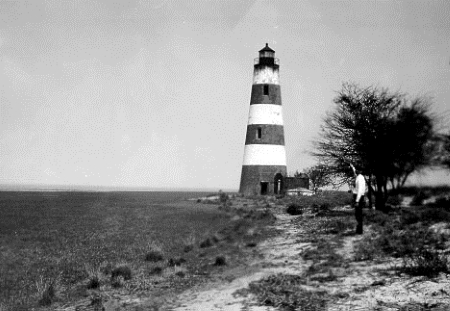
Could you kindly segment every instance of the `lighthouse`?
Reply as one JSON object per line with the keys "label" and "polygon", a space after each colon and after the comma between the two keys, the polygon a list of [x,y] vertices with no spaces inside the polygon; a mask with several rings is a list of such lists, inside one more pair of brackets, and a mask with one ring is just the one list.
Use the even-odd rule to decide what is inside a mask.
{"label": "lighthouse", "polygon": [[279,80],[279,61],[275,56],[275,51],[270,48],[267,43],[265,47],[259,51],[259,57],[255,59],[254,66],[253,80],[249,112],[240,185],[239,192],[245,195],[251,195],[258,194],[262,195],[279,194],[284,193],[284,180],[287,171],[281,95]]}

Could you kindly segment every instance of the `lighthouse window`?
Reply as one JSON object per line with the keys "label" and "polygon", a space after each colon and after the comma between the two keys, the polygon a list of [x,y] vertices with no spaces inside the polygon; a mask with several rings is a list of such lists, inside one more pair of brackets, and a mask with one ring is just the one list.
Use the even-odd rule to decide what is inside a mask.
{"label": "lighthouse window", "polygon": [[259,127],[257,130],[257,139],[261,139],[262,133],[262,129]]}
{"label": "lighthouse window", "polygon": [[268,85],[264,85],[264,95],[269,95],[269,86]]}

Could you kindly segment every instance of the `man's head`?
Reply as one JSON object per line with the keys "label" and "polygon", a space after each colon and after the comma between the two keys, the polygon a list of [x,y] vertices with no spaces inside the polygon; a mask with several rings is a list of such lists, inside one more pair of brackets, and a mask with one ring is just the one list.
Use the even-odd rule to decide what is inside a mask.
{"label": "man's head", "polygon": [[356,175],[363,174],[363,171],[361,167],[357,166],[355,168],[355,173]]}

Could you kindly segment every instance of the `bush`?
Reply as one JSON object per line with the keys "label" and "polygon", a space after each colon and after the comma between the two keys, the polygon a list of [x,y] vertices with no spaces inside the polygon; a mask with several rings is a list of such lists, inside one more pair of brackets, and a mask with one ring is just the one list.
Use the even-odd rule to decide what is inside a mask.
{"label": "bush", "polygon": [[450,221],[450,212],[444,209],[432,207],[425,208],[419,209],[412,211],[402,211],[401,218],[401,223],[404,225],[409,225],[414,224],[419,222],[428,223],[428,224],[433,223],[444,221]]}
{"label": "bush", "polygon": [[159,266],[154,266],[156,267],[153,267],[149,273],[151,275],[158,275],[162,273],[163,271],[163,267]]}
{"label": "bush", "polygon": [[291,203],[288,207],[286,211],[288,214],[293,215],[299,215],[303,214],[303,211],[302,206],[299,205],[295,203]]}
{"label": "bush", "polygon": [[183,239],[184,248],[183,249],[185,253],[192,251],[195,247],[196,241],[196,237],[192,234],[191,233],[188,237]]}
{"label": "bush", "polygon": [[428,208],[421,211],[420,216],[420,220],[423,222],[430,223],[434,223],[444,221],[448,222],[449,220],[450,222],[450,212],[445,210],[446,209],[434,208]]}
{"label": "bush", "polygon": [[352,220],[340,218],[333,218],[331,219],[327,219],[321,223],[320,224],[317,229],[322,233],[325,234],[340,234],[344,233],[349,230],[353,230],[355,227],[356,223]]}
{"label": "bush", "polygon": [[364,210],[364,221],[368,224],[374,224],[380,226],[385,226],[386,223],[392,220],[392,215],[389,215],[380,211],[374,210]]}
{"label": "bush", "polygon": [[42,306],[50,306],[56,297],[56,279],[47,279],[42,276],[41,276],[39,280],[36,283],[36,287],[40,298],[38,303]]}
{"label": "bush", "polygon": [[245,245],[248,247],[256,247],[257,245],[257,243],[255,242],[250,242]]}
{"label": "bush", "polygon": [[229,197],[226,193],[221,191],[220,189],[219,192],[219,201],[221,204],[225,204],[229,201]]}
{"label": "bush", "polygon": [[132,277],[132,273],[131,269],[127,266],[123,265],[123,266],[116,267],[116,268],[112,270],[111,275],[111,279],[115,279],[119,277],[123,277],[124,280],[130,280]]}
{"label": "bush", "polygon": [[207,238],[203,241],[201,242],[199,246],[200,248],[204,248],[213,246],[212,240],[209,237]]}
{"label": "bush", "polygon": [[217,256],[215,260],[214,266],[222,266],[226,265],[226,258],[223,256]]}
{"label": "bush", "polygon": [[95,289],[99,287],[100,287],[100,267],[98,266],[92,266],[88,264],[86,264],[85,267],[85,269],[88,275],[89,280],[87,286],[88,289]]}
{"label": "bush", "polygon": [[418,276],[435,277],[441,272],[445,273],[449,273],[450,269],[448,257],[444,254],[440,253],[436,250],[422,248],[404,259],[403,267],[400,269],[404,272],[411,275]]}
{"label": "bush", "polygon": [[441,198],[437,198],[433,205],[434,206],[440,208],[447,209],[445,210],[450,210],[450,197],[439,197]]}
{"label": "bush", "polygon": [[124,283],[124,278],[121,276],[120,276],[113,278],[111,281],[111,283],[112,287],[117,288],[123,287]]}
{"label": "bush", "polygon": [[89,280],[87,286],[88,289],[96,289],[100,287],[100,281],[98,276],[91,276]]}
{"label": "bush", "polygon": [[162,261],[164,258],[162,252],[158,251],[154,250],[156,251],[151,251],[146,254],[145,256],[145,260],[151,262],[155,262]]}
{"label": "bush", "polygon": [[411,206],[422,206],[425,200],[429,198],[430,196],[424,192],[422,191],[420,191],[416,194],[415,194],[411,202],[410,203]]}
{"label": "bush", "polygon": [[365,237],[356,244],[354,248],[354,260],[357,261],[369,261],[375,259],[376,255],[378,254],[378,250],[375,245],[374,240],[372,237]]}
{"label": "bush", "polygon": [[420,221],[420,218],[417,212],[403,210],[400,217],[400,221],[402,225],[409,225],[414,224]]}
{"label": "bush", "polygon": [[256,296],[257,301],[259,305],[270,306],[284,310],[326,310],[329,298],[326,292],[320,291],[308,291],[301,287],[304,282],[304,276],[292,275],[276,274],[278,275],[272,275],[263,279],[250,283],[248,291]]}
{"label": "bush", "polygon": [[402,197],[399,195],[390,195],[387,199],[386,204],[393,206],[400,206],[402,202]]}
{"label": "bush", "polygon": [[187,261],[183,258],[182,257],[178,258],[170,258],[168,261],[168,266],[172,267],[177,266],[179,266],[186,262]]}

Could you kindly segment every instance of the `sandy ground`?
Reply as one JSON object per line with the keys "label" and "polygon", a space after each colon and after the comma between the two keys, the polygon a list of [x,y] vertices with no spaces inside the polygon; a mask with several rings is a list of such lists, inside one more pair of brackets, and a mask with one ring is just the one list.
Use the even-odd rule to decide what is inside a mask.
{"label": "sandy ground", "polygon": [[[448,275],[442,274],[438,278],[413,277],[395,274],[390,268],[401,263],[401,259],[397,260],[390,259],[383,262],[352,262],[353,244],[362,236],[349,236],[344,238],[343,246],[337,251],[349,260],[349,266],[338,271],[339,277],[335,282],[311,284],[315,289],[325,290],[331,294],[338,292],[348,294],[344,298],[328,308],[329,311],[372,310],[450,310],[450,280]],[[304,269],[308,268],[309,264],[303,260],[299,254],[310,246],[310,243],[298,243],[299,237],[304,233],[291,221],[294,217],[283,213],[277,213],[277,221],[274,228],[282,231],[279,235],[270,239],[258,246],[259,258],[250,262],[247,268],[233,273],[242,273],[229,283],[214,283],[198,288],[191,289],[181,294],[173,305],[166,310],[184,311],[203,310],[225,310],[229,311],[238,310],[258,311],[263,310],[275,310],[275,308],[256,306],[252,296],[243,297],[235,294],[239,290],[247,288],[249,283],[275,273],[296,274],[301,274]],[[370,230],[366,230],[366,234],[370,234]]]}
{"label": "sandy ground", "polygon": [[247,288],[249,283],[273,274],[279,273],[294,274],[300,274],[305,266],[299,255],[303,248],[309,246],[306,244],[300,244],[296,243],[298,234],[297,230],[290,225],[292,216],[280,214],[279,213],[275,227],[283,232],[276,237],[268,240],[258,246],[258,250],[260,259],[253,260],[246,269],[232,272],[230,273],[243,273],[229,283],[224,284],[217,283],[208,285],[201,288],[196,288],[188,290],[178,297],[177,303],[167,309],[177,311],[212,310],[222,310],[226,311],[243,310],[253,311],[268,310],[276,310],[273,308],[267,307],[263,307],[252,305],[251,297],[243,297],[235,294],[238,290]]}
{"label": "sandy ground", "polygon": [[[250,283],[276,273],[293,274],[300,274],[312,264],[303,260],[301,254],[305,250],[311,247],[311,243],[300,242],[302,238],[312,234],[306,232],[294,221],[296,217],[312,217],[312,215],[292,216],[285,213],[285,208],[277,207],[273,209],[277,218],[273,228],[279,230],[279,234],[257,245],[247,265],[225,269],[222,277],[189,289],[174,297],[166,299],[163,307],[155,306],[153,298],[149,297],[126,297],[122,296],[112,297],[103,305],[105,311],[120,310],[158,310],[191,311],[197,310],[222,311],[242,310],[251,311],[276,310],[271,307],[256,305],[254,297],[250,295],[244,296],[236,293],[247,288]],[[352,260],[354,243],[362,236],[345,236],[342,245],[336,252],[348,259],[348,265],[335,271],[339,278],[332,282],[308,282],[307,286],[314,289],[325,290],[330,294],[345,293],[342,298],[329,307],[329,311],[369,310],[379,311],[400,310],[406,311],[433,310],[450,310],[450,276],[442,274],[438,278],[431,279],[395,274],[391,268],[401,263],[401,260],[387,259],[383,261],[376,261],[356,262]],[[370,228],[366,228],[365,234],[371,234]]]}

